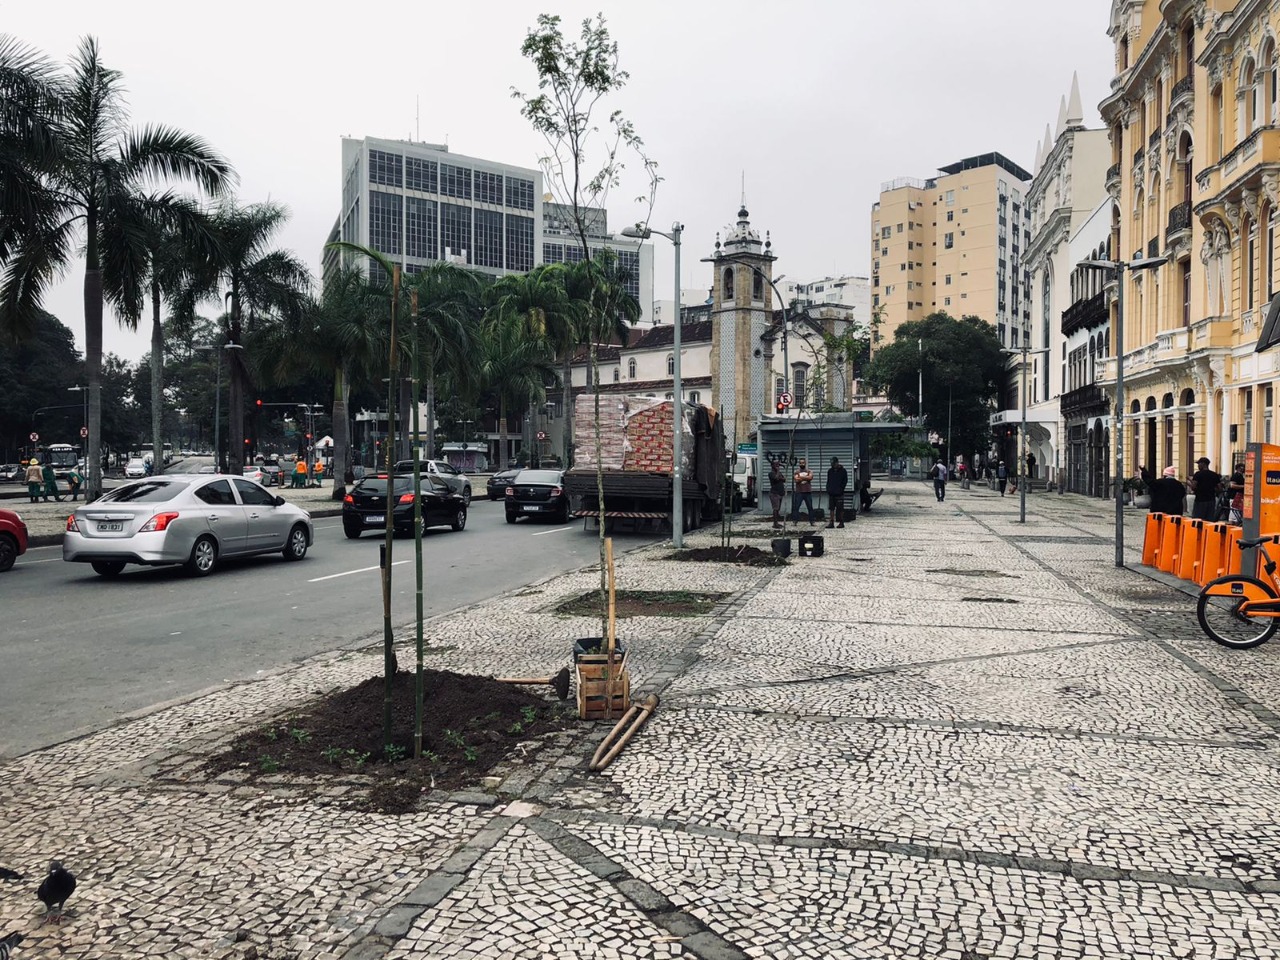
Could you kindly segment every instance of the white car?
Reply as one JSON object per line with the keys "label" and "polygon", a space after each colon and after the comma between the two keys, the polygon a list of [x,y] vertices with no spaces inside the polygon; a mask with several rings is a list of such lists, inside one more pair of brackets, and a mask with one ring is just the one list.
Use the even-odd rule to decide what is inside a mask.
{"label": "white car", "polygon": [[[445,460],[421,460],[419,468],[422,475],[438,476],[451,489],[463,497],[468,507],[472,498],[472,486],[468,477]],[[413,460],[397,461],[393,472],[397,475],[411,475],[413,471]]]}
{"label": "white car", "polygon": [[146,477],[146,465],[143,459],[139,458],[133,458],[127,461],[124,472],[127,479],[134,479]]}

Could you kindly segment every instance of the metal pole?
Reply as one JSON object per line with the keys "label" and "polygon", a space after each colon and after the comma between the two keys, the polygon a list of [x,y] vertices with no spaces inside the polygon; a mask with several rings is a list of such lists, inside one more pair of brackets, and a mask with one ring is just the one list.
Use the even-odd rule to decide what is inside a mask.
{"label": "metal pole", "polygon": [[215,473],[220,473],[220,394],[221,359],[223,348],[220,344],[215,347],[217,354],[217,370],[215,390],[214,456],[215,464]]}
{"label": "metal pole", "polygon": [[1021,479],[1019,484],[1020,502],[1020,522],[1024,524],[1026,520],[1027,446],[1027,377],[1028,345],[1024,336],[1022,351],[1021,385],[1022,389],[1021,420],[1021,450],[1019,471]]}
{"label": "metal pole", "polygon": [[674,422],[673,445],[673,473],[672,512],[673,546],[677,549],[683,548],[683,524],[682,453],[682,426],[681,331],[681,280],[680,273],[682,224],[675,222],[672,227],[671,239],[673,243],[675,264],[674,269],[675,287],[674,291],[673,366],[673,406]]}
{"label": "metal pole", "polygon": [[1113,480],[1115,487],[1115,566],[1124,567],[1123,466],[1123,423],[1125,398],[1124,389],[1124,261],[1117,260],[1115,270],[1118,288],[1117,297],[1116,334],[1116,378],[1115,397],[1116,413],[1113,424],[1112,437],[1114,448],[1115,469]]}
{"label": "metal pole", "polygon": [[922,427],[924,423],[923,412],[923,355],[922,338],[918,339],[919,363],[918,394],[918,418]]}

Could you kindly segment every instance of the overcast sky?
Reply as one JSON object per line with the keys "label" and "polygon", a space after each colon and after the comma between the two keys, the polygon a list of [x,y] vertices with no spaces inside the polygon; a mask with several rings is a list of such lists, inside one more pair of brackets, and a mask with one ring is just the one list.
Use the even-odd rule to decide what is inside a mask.
{"label": "overcast sky", "polygon": [[[938,166],[995,149],[1030,170],[1038,143],[1078,71],[1088,125],[1100,125],[1096,105],[1108,90],[1114,56],[1106,31],[1110,0],[1049,3],[1042,0],[791,0],[787,2],[516,2],[374,5],[228,0],[212,6],[145,0],[62,0],[54,5],[0,0],[0,28],[64,62],[84,35],[97,36],[105,64],[124,72],[134,124],[167,123],[204,137],[233,163],[240,177],[240,201],[278,200],[293,212],[280,241],[319,271],[320,250],[340,203],[340,136],[376,136],[448,143],[456,153],[533,167],[542,148],[510,97],[510,88],[533,89],[537,78],[518,48],[538,12],[558,13],[574,34],[581,19],[602,10],[632,79],[613,103],[631,118],[663,176],[651,222],[658,228],[684,222],[683,287],[709,284],[706,257],[718,230],[735,220],[744,178],[752,224],[772,233],[777,272],[796,280],[869,272],[869,214],[882,182],[902,176],[929,177]],[[46,306],[82,338],[81,262],[49,296]],[[615,230],[641,216],[639,178],[615,190],[608,206]],[[105,348],[135,360],[148,350],[147,334],[122,331],[108,318]],[[672,260],[669,243],[657,238],[654,296],[670,298]]]}

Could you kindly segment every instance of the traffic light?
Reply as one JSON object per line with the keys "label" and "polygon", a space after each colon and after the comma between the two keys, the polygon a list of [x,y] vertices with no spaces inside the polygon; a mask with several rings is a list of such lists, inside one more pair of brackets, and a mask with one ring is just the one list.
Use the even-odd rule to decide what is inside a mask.
{"label": "traffic light", "polygon": [[786,407],[784,403],[779,400],[776,404],[776,412],[778,415],[782,415],[785,413]]}
{"label": "traffic light", "polygon": [[259,410],[263,407],[263,402],[260,398],[255,401],[256,406]]}
{"label": "traffic light", "polygon": [[309,442],[312,438],[312,434],[308,432],[309,433],[305,433],[305,439]]}

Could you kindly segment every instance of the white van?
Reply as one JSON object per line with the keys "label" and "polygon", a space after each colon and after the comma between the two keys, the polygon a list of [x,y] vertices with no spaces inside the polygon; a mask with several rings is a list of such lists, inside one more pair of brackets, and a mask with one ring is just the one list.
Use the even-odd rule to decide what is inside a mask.
{"label": "white van", "polygon": [[758,476],[757,472],[758,456],[751,454],[737,454],[736,461],[733,465],[733,473],[734,479],[742,493],[743,503],[753,506],[758,505]]}

